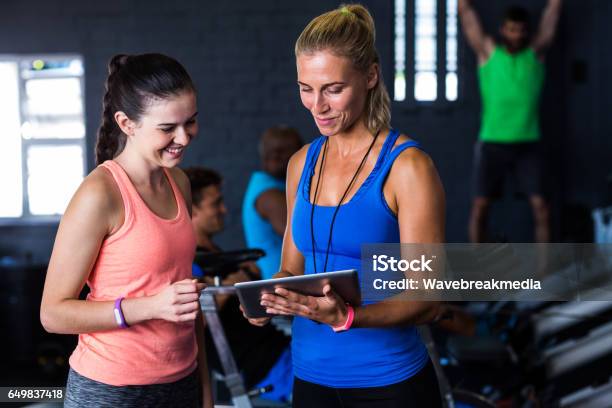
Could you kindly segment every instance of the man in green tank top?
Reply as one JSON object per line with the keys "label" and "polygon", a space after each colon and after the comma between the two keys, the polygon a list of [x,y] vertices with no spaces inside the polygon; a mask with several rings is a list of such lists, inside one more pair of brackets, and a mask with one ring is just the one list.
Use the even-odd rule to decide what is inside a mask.
{"label": "man in green tank top", "polygon": [[539,123],[539,101],[544,79],[544,55],[553,40],[561,10],[561,0],[548,0],[535,36],[529,37],[529,14],[524,8],[514,6],[507,10],[499,32],[501,41],[497,42],[483,31],[480,21],[469,0],[459,0],[458,4],[461,21],[466,40],[478,57],[478,74],[482,103],[482,116],[479,137],[475,147],[475,164],[474,173],[475,195],[470,216],[469,237],[471,242],[486,242],[485,234],[489,208],[492,201],[500,196],[503,191],[504,181],[508,174],[513,174],[519,191],[528,197],[534,214],[535,238],[536,242],[546,242],[550,240],[549,209],[544,197],[541,181],[541,159],[539,153],[540,128]]}

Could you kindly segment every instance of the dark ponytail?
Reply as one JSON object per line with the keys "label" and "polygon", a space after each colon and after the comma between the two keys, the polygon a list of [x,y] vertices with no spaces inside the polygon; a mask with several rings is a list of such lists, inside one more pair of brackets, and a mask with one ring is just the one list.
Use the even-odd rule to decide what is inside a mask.
{"label": "dark ponytail", "polygon": [[108,76],[105,85],[105,93],[103,99],[102,121],[98,130],[95,150],[96,164],[100,164],[107,160],[114,158],[118,153],[122,151],[125,144],[125,136],[121,131],[114,118],[114,111],[112,107],[111,93],[110,91],[113,78],[116,73],[126,61],[128,56],[124,54],[118,54],[111,59],[108,65]]}
{"label": "dark ponytail", "polygon": [[96,164],[100,164],[115,157],[122,152],[126,142],[126,136],[121,130],[113,117],[117,111],[122,111],[133,121],[138,122],[147,107],[147,102],[151,99],[166,99],[177,95],[185,91],[195,92],[195,88],[190,77],[182,65],[175,60],[162,54],[153,54],[131,55],[119,54],[111,58],[108,67],[108,76],[106,81],[101,124],[98,130],[95,152]]}

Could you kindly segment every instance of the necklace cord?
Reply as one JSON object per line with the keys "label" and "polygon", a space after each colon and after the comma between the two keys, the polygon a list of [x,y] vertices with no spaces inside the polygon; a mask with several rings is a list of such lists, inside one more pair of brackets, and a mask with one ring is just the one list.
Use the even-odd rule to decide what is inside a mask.
{"label": "necklace cord", "polygon": [[[311,205],[310,224],[311,240],[313,255],[313,261],[314,273],[317,274],[316,267],[315,248],[314,227],[313,223],[314,217],[314,213],[316,205],[323,166],[326,155],[328,143],[326,138],[324,145],[319,172],[317,179],[317,183],[315,189],[313,200],[313,204]],[[315,162],[315,170],[316,168],[316,160]]]}
{"label": "necklace cord", "polygon": [[[335,208],[330,225],[329,234],[323,270],[324,273],[327,268],[329,253],[331,246],[332,237],[335,220],[343,201],[345,199],[357,178],[379,135],[380,131],[378,131],[374,137],[370,145],[342,196],[338,204]],[[326,139],[324,149],[321,160],[313,202],[311,210],[311,217],[310,221],[313,258],[314,273],[317,273],[316,266],[314,230],[314,210],[317,200],[320,181],[324,167],[324,163],[326,156],[328,141],[330,139]]]}

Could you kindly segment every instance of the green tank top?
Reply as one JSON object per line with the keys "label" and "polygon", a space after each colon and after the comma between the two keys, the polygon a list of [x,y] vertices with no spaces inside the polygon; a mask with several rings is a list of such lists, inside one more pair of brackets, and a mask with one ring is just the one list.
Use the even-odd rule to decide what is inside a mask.
{"label": "green tank top", "polygon": [[479,137],[481,141],[499,143],[508,143],[531,142],[539,140],[540,136],[539,121],[539,101],[544,78],[544,66],[532,48],[528,48],[516,54],[510,54],[502,47],[496,47],[488,61],[480,67],[478,71],[482,101],[482,122]]}

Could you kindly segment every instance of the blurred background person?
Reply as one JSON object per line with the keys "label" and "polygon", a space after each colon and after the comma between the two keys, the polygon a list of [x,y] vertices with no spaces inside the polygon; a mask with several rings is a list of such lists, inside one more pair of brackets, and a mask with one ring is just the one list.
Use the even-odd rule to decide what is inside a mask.
{"label": "blurred background person", "polygon": [[540,152],[539,102],[544,80],[544,56],[554,38],[561,9],[561,0],[549,0],[535,35],[530,37],[529,14],[526,9],[516,6],[509,7],[506,11],[499,31],[500,41],[496,41],[483,31],[479,18],[469,0],[458,0],[459,14],[467,42],[476,54],[478,61],[478,72],[482,102],[482,116],[480,132],[475,148],[474,179],[474,196],[469,224],[469,237],[471,242],[482,242],[486,240],[487,217],[492,201],[501,196],[507,174],[514,174],[519,191],[528,197],[533,213],[535,228],[534,234],[536,242],[546,242],[550,241],[549,207],[545,199],[542,183],[542,158]]}
{"label": "blurred background person", "polygon": [[263,249],[267,254],[256,262],[261,270],[262,278],[269,279],[277,272],[280,265],[280,256],[283,236],[285,229],[287,217],[287,209],[285,193],[285,181],[288,163],[291,156],[300,149],[303,144],[301,137],[295,129],[282,126],[268,128],[263,134],[259,142],[259,152],[261,163],[261,170],[254,172],[251,177],[244,198],[242,210],[243,224],[247,247]]}
{"label": "blurred background person", "polygon": [[[239,370],[243,375],[247,389],[258,388],[273,384],[273,390],[260,396],[263,398],[278,401],[288,401],[291,395],[292,383],[291,354],[289,348],[290,338],[271,325],[264,327],[251,326],[242,316],[237,295],[217,295],[216,300],[220,319],[231,350]],[[190,180],[193,202],[192,209],[192,222],[199,251],[214,252],[223,251],[214,241],[213,237],[224,229],[224,219],[227,212],[222,194],[222,177],[217,171],[202,167],[191,167],[184,170]],[[259,278],[259,268],[253,263],[244,263],[239,269],[222,279],[221,285],[227,286]],[[211,368],[223,372],[217,352],[207,326],[206,346]],[[202,277],[201,271],[194,263],[194,276]],[[206,278],[207,283],[212,284],[212,279]]]}

